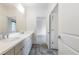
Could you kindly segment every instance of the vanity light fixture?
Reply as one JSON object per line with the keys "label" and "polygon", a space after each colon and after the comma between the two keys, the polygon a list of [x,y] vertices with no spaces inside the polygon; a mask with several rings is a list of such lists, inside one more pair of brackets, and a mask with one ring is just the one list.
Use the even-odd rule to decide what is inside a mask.
{"label": "vanity light fixture", "polygon": [[23,8],[22,4],[17,4],[16,8],[22,13],[24,13],[24,6]]}

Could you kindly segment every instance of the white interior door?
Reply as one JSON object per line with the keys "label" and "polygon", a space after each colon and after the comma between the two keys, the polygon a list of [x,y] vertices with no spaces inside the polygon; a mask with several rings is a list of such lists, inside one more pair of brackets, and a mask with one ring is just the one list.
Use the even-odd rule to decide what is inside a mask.
{"label": "white interior door", "polygon": [[49,23],[50,21],[49,28],[49,38],[50,36],[49,41],[49,46],[50,44],[49,48],[58,49],[58,8],[57,7],[59,6],[56,6],[54,10],[50,15],[50,18]]}

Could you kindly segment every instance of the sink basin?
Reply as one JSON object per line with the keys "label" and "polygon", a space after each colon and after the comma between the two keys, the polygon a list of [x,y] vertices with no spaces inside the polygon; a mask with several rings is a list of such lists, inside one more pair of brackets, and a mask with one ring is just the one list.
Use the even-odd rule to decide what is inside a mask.
{"label": "sink basin", "polygon": [[9,33],[8,39],[11,40],[15,40],[20,39],[20,35],[22,34],[18,33],[11,33],[10,35]]}
{"label": "sink basin", "polygon": [[20,39],[20,37],[16,37],[14,38],[7,38],[8,40],[12,40],[11,41]]}

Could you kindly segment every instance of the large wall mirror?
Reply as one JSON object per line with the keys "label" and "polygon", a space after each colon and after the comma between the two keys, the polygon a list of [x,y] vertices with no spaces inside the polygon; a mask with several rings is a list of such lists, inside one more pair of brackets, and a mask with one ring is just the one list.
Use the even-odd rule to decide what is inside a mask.
{"label": "large wall mirror", "polygon": [[8,32],[11,33],[16,32],[16,18],[14,17],[8,17]]}

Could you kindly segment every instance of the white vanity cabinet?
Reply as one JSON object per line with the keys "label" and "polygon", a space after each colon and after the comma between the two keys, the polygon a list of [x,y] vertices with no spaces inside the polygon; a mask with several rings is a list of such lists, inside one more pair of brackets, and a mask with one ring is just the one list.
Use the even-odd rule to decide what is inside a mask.
{"label": "white vanity cabinet", "polygon": [[[32,45],[32,34],[27,37],[25,36],[21,39],[22,40],[15,44],[14,42],[15,46],[12,47],[14,48],[12,48],[2,55],[28,55],[30,52]],[[19,39],[18,38],[18,40],[19,40]],[[15,42],[16,42],[16,41],[15,40]],[[10,42],[9,41],[9,43],[10,43]],[[13,43],[12,42],[12,44],[13,44]]]}
{"label": "white vanity cabinet", "polygon": [[22,50],[24,46],[23,45],[23,41],[19,43],[14,47],[8,51],[4,54],[2,55],[22,55]]}
{"label": "white vanity cabinet", "polygon": [[23,40],[24,46],[22,54],[24,55],[28,55],[31,49],[32,45],[32,39],[30,35],[29,37],[25,38],[24,42]]}

